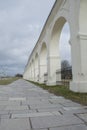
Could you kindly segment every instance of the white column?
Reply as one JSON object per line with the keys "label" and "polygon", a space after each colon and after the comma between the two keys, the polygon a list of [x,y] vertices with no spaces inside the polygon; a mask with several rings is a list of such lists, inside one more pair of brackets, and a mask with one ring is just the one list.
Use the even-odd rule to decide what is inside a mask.
{"label": "white column", "polygon": [[31,81],[34,81],[34,65],[32,63],[31,70]]}
{"label": "white column", "polygon": [[33,80],[35,83],[35,64],[33,62]]}
{"label": "white column", "polygon": [[48,78],[47,85],[56,85],[57,80],[61,81],[59,80],[61,80],[61,76],[57,77],[60,78],[56,80],[56,71],[60,69],[61,69],[60,58],[61,57],[55,56],[49,56],[48,59],[48,67],[47,65],[48,69]]}
{"label": "white column", "polygon": [[79,38],[78,36],[79,42],[77,44],[77,48],[74,47],[74,52],[75,56],[74,54],[74,59],[72,63],[74,64],[73,67],[73,80],[70,84],[70,88],[72,91],[79,92],[87,92],[87,34],[79,34]]}
{"label": "white column", "polygon": [[30,76],[29,77],[30,82],[32,78],[32,71],[30,66],[30,72],[29,70],[30,75],[29,73]]}
{"label": "white column", "polygon": [[47,65],[45,64],[40,64],[39,68],[40,66],[39,70],[40,68],[39,77],[39,83],[44,83],[44,75],[47,71]]}
{"label": "white column", "polygon": [[35,69],[35,82],[38,82],[38,79],[39,71],[37,66]]}

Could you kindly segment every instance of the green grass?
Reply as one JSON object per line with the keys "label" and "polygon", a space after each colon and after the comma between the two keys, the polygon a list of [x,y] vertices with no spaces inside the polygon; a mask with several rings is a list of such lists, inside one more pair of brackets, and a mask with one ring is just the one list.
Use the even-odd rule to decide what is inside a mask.
{"label": "green grass", "polygon": [[0,79],[0,85],[7,85],[13,82],[14,81],[18,80],[20,78],[16,77],[11,77],[13,78],[6,78]]}
{"label": "green grass", "polygon": [[49,91],[49,92],[53,93],[58,96],[62,96],[66,98],[67,99],[69,99],[75,102],[77,102],[83,105],[87,105],[87,93],[76,93],[69,90],[69,87],[63,86],[57,86],[59,85],[55,86],[48,86],[46,85],[33,82],[31,82],[38,86]]}

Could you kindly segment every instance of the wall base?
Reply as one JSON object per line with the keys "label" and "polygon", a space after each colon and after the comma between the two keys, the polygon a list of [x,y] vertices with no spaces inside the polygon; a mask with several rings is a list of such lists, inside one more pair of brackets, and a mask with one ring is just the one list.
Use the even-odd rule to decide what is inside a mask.
{"label": "wall base", "polygon": [[56,85],[56,82],[49,82],[47,81],[46,85],[48,86],[52,86]]}
{"label": "wall base", "polygon": [[70,90],[75,92],[86,93],[87,93],[87,81],[85,82],[80,82],[82,81],[78,82],[75,82],[71,81],[70,84]]}

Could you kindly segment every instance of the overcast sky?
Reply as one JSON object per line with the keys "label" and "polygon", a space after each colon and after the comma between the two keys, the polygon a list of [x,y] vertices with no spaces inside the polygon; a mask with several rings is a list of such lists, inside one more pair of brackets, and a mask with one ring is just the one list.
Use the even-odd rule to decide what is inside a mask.
{"label": "overcast sky", "polygon": [[[4,73],[7,75],[13,75],[17,73],[23,73],[25,65],[27,64],[27,61],[30,54],[38,39],[44,24],[48,16],[53,5],[55,1],[56,0],[0,0],[0,73]],[[66,36],[67,32],[67,28],[65,26],[64,36]]]}

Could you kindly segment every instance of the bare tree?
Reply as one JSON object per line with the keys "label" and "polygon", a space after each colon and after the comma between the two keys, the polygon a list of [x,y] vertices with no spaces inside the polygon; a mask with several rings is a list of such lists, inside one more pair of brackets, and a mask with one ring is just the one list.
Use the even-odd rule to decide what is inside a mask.
{"label": "bare tree", "polygon": [[72,77],[72,68],[67,60],[65,60],[61,62],[61,78],[64,79],[71,79]]}
{"label": "bare tree", "polygon": [[70,67],[69,61],[65,60],[64,59],[61,63],[61,69],[64,70],[65,70],[65,69]]}

